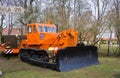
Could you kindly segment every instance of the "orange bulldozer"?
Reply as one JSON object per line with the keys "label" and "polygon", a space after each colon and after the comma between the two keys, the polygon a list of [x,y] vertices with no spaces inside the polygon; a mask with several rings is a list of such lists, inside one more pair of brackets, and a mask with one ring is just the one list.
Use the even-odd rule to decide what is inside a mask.
{"label": "orange bulldozer", "polygon": [[37,65],[46,67],[55,69],[61,71],[69,71],[74,69],[78,69],[84,67],[94,65],[99,63],[98,58],[97,46],[88,46],[80,45],[80,43],[78,43],[78,32],[72,29],[67,30],[63,30],[62,32],[57,33],[58,28],[55,24],[51,24],[49,20],[47,24],[39,23],[35,23],[27,24],[26,27],[26,35],[24,36],[17,36],[11,35],[3,36],[2,40],[3,42],[3,44],[1,44],[0,49],[1,50],[3,54],[8,55],[15,54],[19,54],[19,56],[22,61]]}

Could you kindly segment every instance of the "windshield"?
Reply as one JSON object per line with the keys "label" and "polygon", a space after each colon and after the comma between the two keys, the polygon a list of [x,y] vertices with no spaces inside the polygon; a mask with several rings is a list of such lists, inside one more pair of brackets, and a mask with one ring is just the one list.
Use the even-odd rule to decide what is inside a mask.
{"label": "windshield", "polygon": [[49,27],[45,26],[44,28],[45,32],[56,32],[56,27]]}
{"label": "windshield", "polygon": [[46,26],[44,27],[45,31],[46,32],[51,32],[51,28]]}
{"label": "windshield", "polygon": [[42,32],[43,32],[43,30],[42,26],[39,26],[39,31]]}
{"label": "windshield", "polygon": [[52,27],[44,26],[45,27],[39,26],[39,31],[42,32],[56,32],[56,27]]}
{"label": "windshield", "polygon": [[58,32],[57,31],[56,27],[52,27],[52,31],[54,32]]}

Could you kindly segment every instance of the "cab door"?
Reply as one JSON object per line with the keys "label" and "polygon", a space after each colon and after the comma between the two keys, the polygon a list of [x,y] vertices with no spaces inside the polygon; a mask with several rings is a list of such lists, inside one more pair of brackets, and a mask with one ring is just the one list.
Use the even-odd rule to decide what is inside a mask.
{"label": "cab door", "polygon": [[27,36],[28,44],[31,45],[35,45],[39,44],[39,34],[37,30],[35,25],[31,26],[27,26]]}

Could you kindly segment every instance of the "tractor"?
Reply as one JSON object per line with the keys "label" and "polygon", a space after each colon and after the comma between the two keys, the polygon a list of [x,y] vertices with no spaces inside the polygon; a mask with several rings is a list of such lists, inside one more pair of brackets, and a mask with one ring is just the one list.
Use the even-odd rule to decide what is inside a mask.
{"label": "tractor", "polygon": [[59,71],[69,71],[75,69],[77,69],[88,66],[99,64],[98,58],[98,54],[97,47],[95,46],[88,46],[80,45],[80,43],[78,43],[78,32],[73,29],[65,30],[58,32],[58,26],[55,24],[51,24],[49,20],[48,23],[44,24],[45,23],[35,23],[27,24],[26,27],[26,35],[24,36],[18,35],[20,36],[7,35],[9,36],[3,36],[2,40],[3,42],[3,44],[1,44],[0,49],[1,50],[3,54],[9,55],[14,54],[19,54],[20,60],[21,60],[28,63],[41,66],[52,68]]}

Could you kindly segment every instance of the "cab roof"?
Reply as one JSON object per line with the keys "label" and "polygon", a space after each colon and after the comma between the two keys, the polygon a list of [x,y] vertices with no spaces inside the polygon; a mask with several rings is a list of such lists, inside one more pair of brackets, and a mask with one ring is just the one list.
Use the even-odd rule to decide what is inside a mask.
{"label": "cab roof", "polygon": [[27,24],[27,26],[43,26],[52,27],[56,27],[56,25],[55,24],[45,23],[47,24],[41,23],[30,23],[32,24]]}

